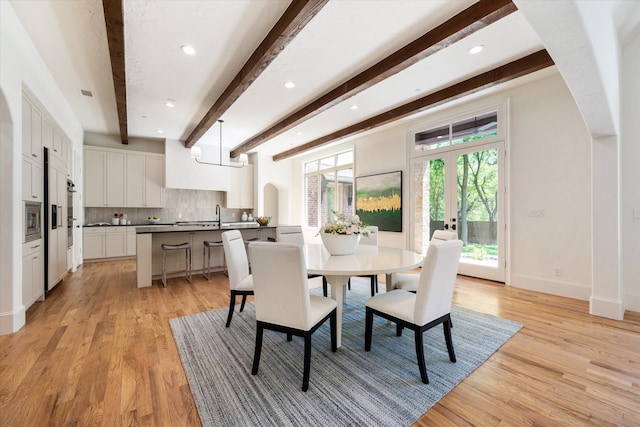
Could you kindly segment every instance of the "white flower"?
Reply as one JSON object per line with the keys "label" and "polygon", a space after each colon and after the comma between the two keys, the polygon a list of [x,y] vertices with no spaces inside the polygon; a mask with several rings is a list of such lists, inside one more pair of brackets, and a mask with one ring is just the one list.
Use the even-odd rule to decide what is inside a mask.
{"label": "white flower", "polygon": [[319,230],[318,234],[322,233],[351,235],[352,234],[360,234],[366,237],[369,233],[368,228],[363,224],[358,215],[348,216],[344,214],[333,211],[333,213],[336,218],[335,220],[327,223]]}

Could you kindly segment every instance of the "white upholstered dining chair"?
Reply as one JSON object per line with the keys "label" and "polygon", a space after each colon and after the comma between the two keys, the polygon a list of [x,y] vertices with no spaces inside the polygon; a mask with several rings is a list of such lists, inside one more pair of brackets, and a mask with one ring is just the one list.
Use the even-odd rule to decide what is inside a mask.
{"label": "white upholstered dining chair", "polygon": [[244,241],[239,230],[230,230],[222,233],[223,246],[227,267],[230,289],[230,302],[228,315],[226,323],[226,327],[230,326],[235,306],[236,296],[242,296],[242,300],[240,310],[242,313],[248,295],[254,295],[253,277],[249,272],[248,260]]}
{"label": "white upholstered dining chair", "polygon": [[451,319],[450,315],[454,286],[463,242],[459,240],[437,241],[430,243],[423,265],[416,294],[399,288],[370,298],[365,303],[366,310],[365,321],[365,351],[371,351],[373,316],[376,315],[396,323],[396,335],[401,337],[403,328],[414,330],[417,362],[419,367],[422,382],[426,384],[429,382],[424,360],[423,333],[435,326],[443,324],[444,334],[449,356],[451,362],[456,362],[451,333]]}
{"label": "white upholstered dining chair", "polygon": [[[276,242],[291,243],[302,245],[306,244],[305,243],[304,236],[302,231],[302,227],[298,225],[299,226],[276,226]],[[309,275],[308,278],[322,277],[323,295],[326,297],[328,294],[328,284],[326,279],[324,276],[316,275]]]}
{"label": "white upholstered dining chair", "polygon": [[[417,291],[419,279],[419,273],[397,273],[395,276],[395,280],[393,286],[394,289],[403,289],[414,293]],[[441,230],[435,230],[430,241],[432,243],[438,241],[446,241],[456,239],[458,237],[456,232]]]}
{"label": "white upholstered dining chair", "polygon": [[[378,246],[378,226],[368,226],[368,236],[361,236],[359,244],[364,245],[369,245]],[[370,279],[371,292],[371,296],[374,296],[378,291],[378,275],[366,275],[357,277],[366,277]],[[348,289],[351,289],[351,280],[348,284]]]}
{"label": "white upholstered dining chair", "polygon": [[[334,353],[337,348],[336,301],[326,297],[310,295],[305,260],[302,246],[298,244],[254,242],[249,245],[249,251],[251,256],[255,290],[256,330],[256,339],[252,375],[258,374],[262,346],[263,330],[267,329],[287,334],[287,340],[291,341],[293,335],[304,337],[304,361],[302,390],[306,392],[309,384],[311,353],[311,336],[326,320],[330,319],[331,349]],[[283,269],[284,263],[289,267]]]}

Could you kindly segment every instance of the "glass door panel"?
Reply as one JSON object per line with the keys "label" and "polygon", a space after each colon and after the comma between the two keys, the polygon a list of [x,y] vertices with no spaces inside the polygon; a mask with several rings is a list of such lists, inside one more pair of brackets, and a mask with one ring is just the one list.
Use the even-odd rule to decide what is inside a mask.
{"label": "glass door panel", "polygon": [[503,167],[503,152],[502,143],[496,143],[478,147],[471,147],[461,150],[452,150],[436,155],[417,158],[412,161],[413,181],[411,185],[414,196],[412,222],[413,227],[412,250],[426,254],[430,238],[435,230],[442,229],[455,232],[464,243],[459,270],[460,274],[504,282],[505,273],[504,250],[504,227],[500,214],[503,202],[504,186],[501,174]]}

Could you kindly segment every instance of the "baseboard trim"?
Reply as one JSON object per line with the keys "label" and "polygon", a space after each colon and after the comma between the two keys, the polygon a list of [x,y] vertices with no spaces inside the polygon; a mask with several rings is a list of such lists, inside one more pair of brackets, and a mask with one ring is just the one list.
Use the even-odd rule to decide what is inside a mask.
{"label": "baseboard trim", "polygon": [[25,325],[26,321],[26,311],[24,305],[21,305],[19,310],[11,312],[0,313],[0,335],[12,334],[19,330]]}
{"label": "baseboard trim", "polygon": [[590,301],[590,314],[597,316],[618,320],[623,320],[624,316],[624,307],[622,301],[594,296],[591,296]]}
{"label": "baseboard trim", "polygon": [[539,277],[513,274],[510,281],[509,285],[515,287],[554,295],[588,301],[591,296],[591,286],[577,283],[562,281],[544,279]]}

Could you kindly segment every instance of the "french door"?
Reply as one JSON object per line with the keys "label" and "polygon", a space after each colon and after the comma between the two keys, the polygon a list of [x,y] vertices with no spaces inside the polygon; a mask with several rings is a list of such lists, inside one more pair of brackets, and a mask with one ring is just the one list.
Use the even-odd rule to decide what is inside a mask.
{"label": "french door", "polygon": [[411,191],[413,204],[411,221],[412,227],[412,250],[426,255],[429,240],[435,230],[455,231],[464,243],[459,268],[459,274],[505,282],[505,250],[504,199],[505,191],[504,178],[504,142],[469,146],[411,159]]}

